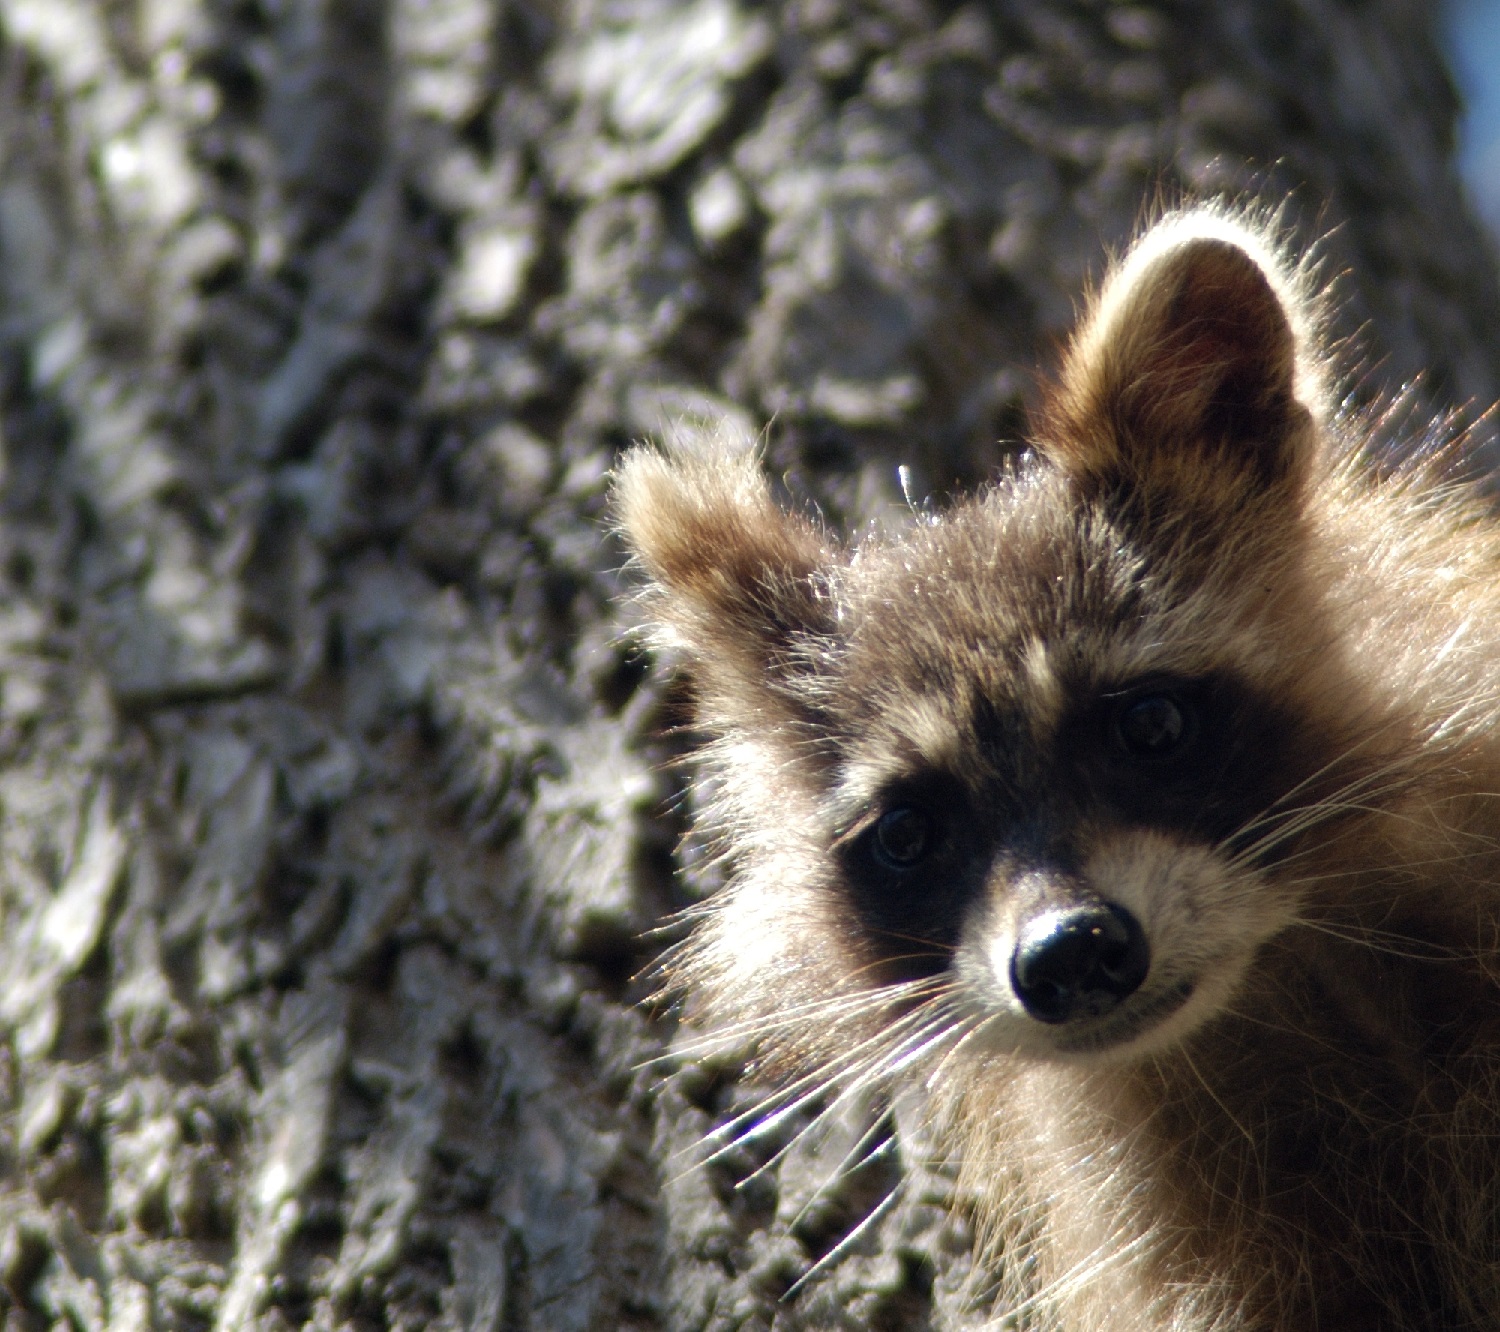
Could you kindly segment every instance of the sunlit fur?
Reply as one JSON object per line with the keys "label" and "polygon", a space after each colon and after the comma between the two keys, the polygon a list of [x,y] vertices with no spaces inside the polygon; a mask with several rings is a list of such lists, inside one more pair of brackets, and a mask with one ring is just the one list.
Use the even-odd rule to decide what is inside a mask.
{"label": "sunlit fur", "polygon": [[[946,513],[848,544],[774,502],[753,449],[728,437],[689,437],[627,455],[616,478],[617,515],[645,576],[644,604],[658,640],[689,667],[702,734],[703,818],[734,870],[667,968],[697,1019],[755,1039],[792,1104],[902,1080],[923,1090],[989,1237],[1006,1310],[1027,1326],[1070,1329],[1420,1329],[1500,1326],[1500,540],[1489,504],[1463,480],[1463,442],[1441,436],[1395,462],[1371,462],[1381,419],[1339,412],[1314,270],[1287,255],[1268,217],[1209,206],[1167,215],[1120,261],[1091,303],[1038,414],[1031,456]],[[1009,980],[1019,921],[1049,903],[1084,896],[1118,904],[1140,920],[1152,952],[1145,983],[1106,1015],[1051,1024],[1030,1017]],[[1122,757],[1111,710],[1157,680],[1200,723],[1175,770]],[[921,871],[869,869],[871,829],[884,811],[916,803],[934,834]]]}

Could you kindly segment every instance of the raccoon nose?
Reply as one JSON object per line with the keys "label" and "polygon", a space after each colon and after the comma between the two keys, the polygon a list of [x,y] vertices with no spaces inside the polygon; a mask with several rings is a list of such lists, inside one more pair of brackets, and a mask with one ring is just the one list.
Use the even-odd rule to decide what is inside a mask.
{"label": "raccoon nose", "polygon": [[1102,1016],[1136,990],[1144,980],[1149,967],[1149,948],[1143,929],[1133,914],[1119,905],[1100,903],[1038,914],[1022,928],[1011,962],[1011,984],[1027,1013],[1043,1023],[1058,1024],[1077,1018]]}

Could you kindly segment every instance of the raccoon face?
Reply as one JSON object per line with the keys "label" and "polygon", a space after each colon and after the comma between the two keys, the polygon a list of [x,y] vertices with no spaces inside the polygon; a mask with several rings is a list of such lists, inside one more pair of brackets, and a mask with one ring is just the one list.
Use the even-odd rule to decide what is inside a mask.
{"label": "raccoon face", "polygon": [[988,1046],[1056,1058],[1120,1058],[1158,1049],[1228,1005],[1258,948],[1294,918],[1307,809],[1350,783],[1357,745],[1308,700],[1338,694],[1338,659],[1304,572],[1303,495],[1317,464],[1320,401],[1296,279],[1249,233],[1208,213],[1160,225],[1114,276],[1070,348],[1035,441],[1036,457],[977,498],[900,536],[841,549],[810,522],[777,508],[752,456],[721,443],[625,458],[616,497],[626,535],[654,583],[650,599],[663,639],[688,651],[721,795],[718,820],[742,868],[713,925],[717,975],[735,975],[734,937],[756,935],[757,958],[778,957],[759,935],[785,928],[783,986],[889,987],[917,977],[948,977],[956,1003]]}
{"label": "raccoon face", "polygon": [[1298,708],[1287,676],[1306,644],[1289,640],[1283,615],[1299,589],[1282,587],[1269,625],[1262,597],[1235,602],[1236,555],[1200,566],[1171,558],[1184,534],[1142,527],[1113,493],[1083,499],[1073,486],[1042,470],[1006,481],[984,500],[878,550],[865,549],[836,584],[837,626],[824,653],[818,693],[826,768],[812,780],[813,807],[850,914],[888,981],[949,973],[957,979],[961,1006],[984,1021],[985,1041],[1041,1054],[1087,1056],[1155,1048],[1224,1006],[1259,945],[1290,922],[1298,903],[1281,866],[1297,844],[1285,834],[1325,780],[1348,781],[1337,760],[1347,741]]}
{"label": "raccoon face", "polygon": [[1052,679],[1048,653],[1033,640],[1030,666],[1006,693],[978,680],[958,708],[898,706],[882,719],[864,715],[825,798],[830,850],[852,914],[882,961],[883,977],[956,974],[963,1008],[986,1019],[986,1041],[1036,1053],[1089,1054],[1166,1042],[1224,1004],[1259,945],[1289,921],[1297,903],[1275,872],[1290,848],[1278,839],[1280,805],[1299,781],[1314,779],[1306,730],[1293,716],[1229,672],[1153,670],[1118,680],[1068,672],[1065,652]]}

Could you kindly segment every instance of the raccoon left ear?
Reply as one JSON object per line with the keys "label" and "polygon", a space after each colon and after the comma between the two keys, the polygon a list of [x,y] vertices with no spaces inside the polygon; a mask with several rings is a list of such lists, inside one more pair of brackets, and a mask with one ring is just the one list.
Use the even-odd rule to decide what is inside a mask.
{"label": "raccoon left ear", "polygon": [[777,506],[753,450],[711,437],[663,451],[641,446],[625,455],[615,476],[614,506],[624,537],[654,584],[649,602],[669,640],[690,653],[699,683],[721,725],[756,724],[785,709],[775,701],[780,685],[804,670],[805,648],[833,631],[833,612],[823,576],[840,559],[814,524]]}
{"label": "raccoon left ear", "polygon": [[1115,480],[1185,482],[1196,492],[1210,476],[1240,492],[1273,487],[1295,476],[1312,445],[1313,414],[1299,395],[1299,347],[1310,321],[1293,276],[1269,245],[1225,218],[1191,214],[1170,219],[1146,234],[1107,281],[1097,301],[1071,342],[1046,417],[1042,449],[1069,472]]}

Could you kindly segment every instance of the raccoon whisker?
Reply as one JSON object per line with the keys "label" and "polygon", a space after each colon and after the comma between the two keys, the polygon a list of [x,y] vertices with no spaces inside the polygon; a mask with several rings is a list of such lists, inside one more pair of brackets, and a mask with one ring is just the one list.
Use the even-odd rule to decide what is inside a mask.
{"label": "raccoon whisker", "polygon": [[[1241,840],[1237,835],[1225,839],[1218,845],[1225,856],[1226,867],[1232,874],[1254,869],[1281,846],[1351,811],[1334,807],[1330,804],[1321,804],[1289,816],[1281,825],[1270,828],[1254,840],[1235,849],[1235,844]],[[1311,853],[1305,850],[1285,856],[1284,863],[1289,863],[1300,856]]]}
{"label": "raccoon whisker", "polygon": [[[894,1141],[886,1113],[882,1112],[866,1127],[857,1140],[814,1188],[797,1212],[787,1222],[787,1228],[794,1231],[825,1196],[831,1185],[857,1172],[882,1155],[894,1150]],[[821,1115],[799,1132],[784,1151],[817,1133],[828,1116]]]}
{"label": "raccoon whisker", "polygon": [[[1342,921],[1305,913],[1298,913],[1292,917],[1292,925],[1363,943],[1370,939],[1404,944],[1421,945],[1426,942],[1423,937],[1408,930],[1387,929],[1377,924],[1356,920]],[[1441,947],[1433,944],[1434,955],[1446,958],[1469,956],[1469,950],[1456,947]]]}
{"label": "raccoon whisker", "polygon": [[902,1175],[893,1186],[861,1221],[804,1272],[781,1297],[783,1301],[790,1301],[807,1285],[842,1260],[854,1247],[864,1235],[885,1218],[900,1199],[906,1188],[906,1178]]}
{"label": "raccoon whisker", "polygon": [[1390,956],[1418,962],[1431,962],[1472,959],[1480,955],[1480,948],[1462,949],[1433,944],[1422,946],[1425,942],[1412,936],[1361,926],[1342,928],[1301,916],[1295,916],[1289,924]]}
{"label": "raccoon whisker", "polygon": [[[891,967],[902,963],[927,961],[936,958],[948,960],[952,951],[919,936],[902,934],[890,931],[882,931],[879,937],[889,940],[894,943],[913,943],[924,946],[917,951],[882,956],[879,960],[861,967],[856,974],[864,976],[885,971]],[[931,977],[921,978],[939,981],[944,980],[941,972]],[[893,982],[896,986],[911,982]],[[890,989],[889,984],[881,989]]]}
{"label": "raccoon whisker", "polygon": [[[819,1126],[844,1105],[871,1091],[876,1084],[887,1085],[896,1072],[909,1063],[926,1056],[934,1046],[949,1038],[956,1028],[940,1010],[924,1028],[920,1028],[891,1052],[891,1056],[868,1069],[840,1088],[832,1100],[817,1113],[811,1122],[797,1133],[763,1165],[736,1187],[741,1187],[775,1165],[806,1135],[817,1131]],[[883,1115],[873,1121],[828,1177],[829,1182],[863,1166],[883,1149],[888,1136],[870,1153],[864,1153],[865,1146],[879,1135],[885,1122]],[[816,1200],[816,1192],[790,1224],[794,1227]]]}
{"label": "raccoon whisker", "polygon": [[663,1054],[644,1061],[642,1068],[677,1058],[720,1053],[725,1045],[781,1029],[803,1029],[809,1020],[845,1019],[867,1013],[874,1014],[920,997],[925,991],[937,989],[949,983],[944,976],[934,976],[899,982],[884,987],[825,997],[786,1007],[770,1018],[714,1025],[699,1037],[678,1045]]}
{"label": "raccoon whisker", "polygon": [[[1235,853],[1232,863],[1238,866],[1265,855],[1281,844],[1340,814],[1352,812],[1347,800],[1329,798],[1308,805],[1276,810],[1256,817],[1223,841],[1222,845],[1227,849],[1238,843],[1245,843],[1242,849]],[[1254,840],[1244,841],[1254,833]]]}
{"label": "raccoon whisker", "polygon": [[[803,1030],[808,1022],[834,1022],[858,1018],[864,1014],[875,1016],[905,1007],[928,993],[942,993],[952,982],[943,975],[935,975],[838,995],[827,996],[784,1008],[773,1017],[736,1023],[718,1023],[698,1037],[676,1044],[671,1049],[643,1061],[638,1067],[647,1068],[680,1060],[716,1055],[737,1041],[769,1035],[780,1029]],[[874,971],[881,963],[873,963],[850,974],[850,980],[857,980],[863,974]]]}
{"label": "raccoon whisker", "polygon": [[[772,1108],[769,1114],[763,1114],[763,1107],[753,1107],[716,1128],[708,1135],[708,1139],[727,1138],[731,1143],[750,1140],[762,1136],[831,1087],[847,1088],[856,1084],[848,1080],[852,1069],[856,1074],[872,1065],[871,1052],[899,1041],[906,1030],[913,1028],[920,1032],[933,1018],[925,1004],[897,1019],[888,1029],[874,1033],[833,1059],[818,1065],[781,1088],[769,1102]],[[754,1124],[748,1132],[742,1131],[746,1123]]]}
{"label": "raccoon whisker", "polygon": [[939,1084],[948,1065],[958,1056],[965,1046],[981,1032],[987,1020],[981,1015],[972,1015],[955,1024],[953,1028],[955,1033],[965,1026],[968,1028],[962,1032],[933,1068],[928,1072],[923,1081],[927,1087],[932,1088]]}
{"label": "raccoon whisker", "polygon": [[[1296,783],[1268,806],[1269,811],[1296,798],[1342,766],[1350,762],[1370,744],[1380,738],[1378,734],[1355,743]],[[1355,777],[1338,789],[1339,793],[1354,791],[1371,784],[1380,782],[1393,774],[1401,774],[1411,778],[1412,764],[1408,754],[1398,754]]]}
{"label": "raccoon whisker", "polygon": [[[1229,858],[1228,865],[1236,871],[1249,868],[1279,845],[1343,814],[1374,814],[1392,822],[1430,832],[1428,825],[1414,816],[1362,802],[1331,800],[1306,808],[1304,818],[1272,831]],[[1400,870],[1460,862],[1495,848],[1495,839],[1453,828],[1452,835],[1466,837],[1481,844],[1471,851],[1457,852],[1449,857],[1431,857],[1404,861],[1390,868]],[[1283,869],[1304,858],[1324,852],[1335,842],[1356,834],[1357,829],[1351,827],[1336,831],[1318,847],[1305,847],[1283,857],[1280,863]],[[1376,797],[1391,793],[1392,788],[1371,793]],[[1311,883],[1319,880],[1315,877],[1297,882]],[[1237,835],[1226,840],[1231,842],[1239,840]]]}
{"label": "raccoon whisker", "polygon": [[1344,791],[1313,804],[1261,815],[1223,842],[1226,847],[1242,840],[1245,835],[1263,825],[1269,825],[1268,830],[1231,857],[1229,863],[1236,869],[1245,868],[1281,844],[1341,815],[1367,813],[1399,818],[1395,812],[1363,802],[1399,792],[1408,783],[1393,783],[1384,787],[1360,786],[1364,783],[1352,783]]}
{"label": "raccoon whisker", "polygon": [[[1460,865],[1474,860],[1493,850],[1492,846],[1486,845],[1463,851],[1455,851],[1449,855],[1413,857],[1392,862],[1383,868],[1384,874],[1393,879],[1392,893],[1401,891],[1394,881],[1395,876],[1405,876],[1419,870]],[[1320,870],[1316,873],[1284,881],[1291,887],[1313,887],[1324,883],[1353,878],[1367,881],[1371,878],[1369,867],[1362,866],[1357,868]],[[1281,859],[1278,864],[1284,869],[1299,860],[1307,859],[1318,854],[1318,847],[1307,847],[1291,853]],[[1339,838],[1353,833],[1350,831],[1338,834]],[[1475,838],[1489,844],[1489,838]]]}
{"label": "raccoon whisker", "polygon": [[[808,1131],[814,1131],[822,1121],[849,1102],[889,1081],[889,1077],[877,1061],[856,1069],[854,1076],[845,1080],[844,1070],[835,1064],[825,1064],[818,1070],[816,1079],[812,1074],[792,1084],[792,1088],[814,1083],[790,1104],[778,1104],[770,1116],[754,1125],[748,1132],[738,1134],[721,1149],[705,1159],[712,1162],[736,1144],[755,1140],[807,1107],[832,1088],[836,1088],[834,1095],[804,1128],[796,1133],[755,1170],[737,1183],[736,1188],[742,1188],[777,1166]],[[720,1135],[722,1128],[708,1135],[709,1140]],[[730,1124],[743,1123],[746,1117],[742,1115]]]}
{"label": "raccoon whisker", "polygon": [[919,946],[921,951],[881,961],[910,961],[933,957],[948,958],[951,954],[951,949],[920,935],[884,928],[878,932],[878,937],[895,943],[914,944]]}
{"label": "raccoon whisker", "polygon": [[[743,1110],[708,1133],[698,1146],[718,1143],[707,1155],[694,1160],[693,1165],[711,1164],[739,1145],[757,1140],[773,1133],[832,1088],[840,1088],[835,1104],[842,1103],[847,1094],[866,1089],[872,1082],[860,1066],[874,1067],[880,1060],[879,1048],[907,1026],[920,1026],[924,1004],[886,1031],[877,1033],[840,1057],[812,1068],[800,1077],[780,1087],[767,1100]],[[784,1148],[746,1178],[753,1179],[781,1158]],[[800,1135],[794,1135],[788,1146]]]}
{"label": "raccoon whisker", "polygon": [[720,1053],[725,1047],[742,1040],[784,1029],[798,1030],[809,1020],[830,1020],[876,1012],[890,1001],[873,993],[822,999],[790,1008],[765,1021],[757,1022],[748,1019],[742,1022],[717,1024],[690,1040],[678,1043],[663,1055],[653,1057],[647,1064],[679,1057],[696,1057]]}
{"label": "raccoon whisker", "polygon": [[[1273,811],[1287,802],[1295,799],[1303,792],[1313,787],[1316,783],[1348,762],[1379,739],[1381,731],[1354,742],[1334,757],[1325,762],[1290,787],[1267,807],[1267,812]],[[1384,771],[1394,770],[1403,765],[1403,760],[1393,759],[1372,775],[1377,775]]]}
{"label": "raccoon whisker", "polygon": [[[1273,823],[1284,818],[1295,818],[1310,811],[1321,809],[1330,804],[1356,796],[1377,797],[1392,793],[1412,784],[1416,780],[1406,759],[1394,759],[1346,783],[1327,797],[1302,805],[1286,804],[1317,780],[1351,758],[1360,746],[1353,746],[1338,759],[1326,764],[1315,773],[1299,782],[1269,805],[1240,831],[1240,837],[1255,829],[1262,822]],[[1380,785],[1394,774],[1402,779],[1385,785]]]}
{"label": "raccoon whisker", "polygon": [[[882,1154],[892,1149],[894,1140],[887,1111],[873,1116],[856,1141],[842,1156],[787,1223],[788,1230],[795,1230],[818,1202],[831,1184],[858,1171]],[[816,1132],[826,1117],[826,1113],[820,1115],[796,1136],[797,1142]]]}
{"label": "raccoon whisker", "polygon": [[736,1189],[743,1189],[775,1168],[808,1132],[813,1132],[828,1115],[852,1098],[849,1086],[840,1086],[839,1074],[830,1075],[830,1066],[825,1064],[784,1086],[777,1087],[765,1100],[738,1113],[709,1132],[693,1147],[684,1149],[683,1155],[701,1153],[702,1147],[711,1146],[713,1150],[694,1155],[680,1175],[720,1162],[736,1149],[773,1135],[786,1124],[836,1087],[841,1089],[806,1125],[798,1129],[763,1162],[735,1183]]}
{"label": "raccoon whisker", "polygon": [[944,996],[935,996],[908,1015],[905,1022],[892,1025],[886,1035],[897,1038],[887,1041],[887,1049],[861,1069],[857,1069],[847,1085],[851,1090],[862,1091],[877,1082],[888,1081],[892,1074],[901,1070],[918,1060],[952,1028],[952,1020]]}
{"label": "raccoon whisker", "polygon": [[943,1014],[941,1026],[936,1027],[931,1036],[903,1051],[895,1054],[887,1060],[881,1071],[883,1075],[892,1075],[904,1071],[913,1064],[919,1063],[931,1053],[932,1049],[944,1041],[951,1039],[958,1026],[951,1019],[951,1015]]}
{"label": "raccoon whisker", "polygon": [[[715,1144],[712,1150],[691,1163],[691,1168],[711,1165],[724,1159],[735,1149],[770,1136],[826,1093],[829,1084],[820,1078],[793,1096],[790,1089],[779,1089],[767,1102],[744,1111],[706,1135],[699,1146]],[[778,1165],[802,1134],[800,1129],[777,1149],[769,1158],[736,1182],[735,1189],[743,1189]]]}
{"label": "raccoon whisker", "polygon": [[[797,1078],[779,1085],[775,1096],[760,1105],[746,1109],[708,1134],[712,1138],[758,1136],[776,1126],[771,1116],[780,1116],[783,1109],[790,1105],[793,1110],[801,1107],[803,1097],[814,1097],[848,1077],[850,1073],[875,1057],[883,1043],[888,1042],[895,1026],[884,1031],[872,1034],[834,1059],[811,1067]],[[756,1127],[748,1136],[741,1131],[747,1123],[755,1123]]]}

